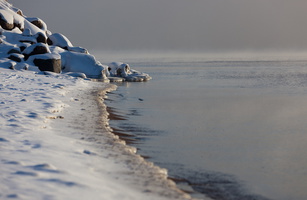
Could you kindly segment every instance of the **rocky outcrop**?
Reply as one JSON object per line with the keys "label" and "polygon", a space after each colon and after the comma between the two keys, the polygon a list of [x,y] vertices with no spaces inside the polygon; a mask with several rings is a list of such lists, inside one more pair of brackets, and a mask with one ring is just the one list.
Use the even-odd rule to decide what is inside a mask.
{"label": "rocky outcrop", "polygon": [[129,65],[125,63],[111,63],[109,67],[100,63],[94,56],[88,53],[87,49],[78,46],[74,46],[67,37],[60,33],[51,33],[47,28],[47,26],[43,20],[35,17],[25,17],[20,9],[13,7],[11,4],[2,2],[0,6],[0,67],[9,68],[18,70],[23,69],[46,71],[61,73],[61,72],[68,73],[72,76],[95,78],[96,79],[108,79],[107,76],[122,80],[131,81],[145,81],[151,78],[147,75],[130,69]]}

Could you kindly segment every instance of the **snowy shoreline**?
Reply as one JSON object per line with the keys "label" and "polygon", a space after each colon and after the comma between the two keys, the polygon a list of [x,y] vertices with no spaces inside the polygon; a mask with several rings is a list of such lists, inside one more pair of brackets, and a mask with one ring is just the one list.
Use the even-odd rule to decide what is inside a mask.
{"label": "snowy shoreline", "polygon": [[127,81],[145,81],[151,79],[148,75],[132,70],[128,64],[115,62],[108,66],[104,66],[83,48],[73,46],[66,37],[60,34],[51,34],[42,20],[38,18],[26,18],[21,11],[4,0],[0,0],[1,29],[0,40],[0,105],[1,109],[0,118],[0,148],[1,152],[0,161],[1,174],[0,179],[0,199],[152,199],[190,199],[191,197],[177,188],[175,183],[168,179],[166,170],[162,169],[147,161],[136,153],[136,149],[126,145],[124,141],[115,136],[108,124],[108,115],[104,101],[106,92],[116,89],[115,85],[107,83],[92,81],[86,77],[96,77],[108,80],[106,76]]}
{"label": "snowy shoreline", "polygon": [[114,89],[112,85],[106,83],[94,82],[62,75],[52,76],[38,75],[31,72],[15,72],[1,69],[0,76],[3,81],[1,87],[1,144],[1,185],[0,195],[1,199],[17,198],[22,199],[130,199],[189,199],[190,197],[177,189],[175,184],[167,178],[166,171],[146,161],[135,153],[135,148],[128,146],[111,132],[108,123],[106,108],[102,100],[106,91]]}

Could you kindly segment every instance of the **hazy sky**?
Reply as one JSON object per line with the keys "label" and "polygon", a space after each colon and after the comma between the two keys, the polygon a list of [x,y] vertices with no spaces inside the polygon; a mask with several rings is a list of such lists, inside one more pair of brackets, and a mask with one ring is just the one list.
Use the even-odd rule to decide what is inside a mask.
{"label": "hazy sky", "polygon": [[121,49],[152,50],[158,49],[173,50],[206,50],[210,51],[279,50],[307,50],[307,0],[301,0],[174,0],[47,0],[9,0],[14,6],[20,8],[29,17],[39,17],[46,22],[50,31],[62,33],[68,37],[74,45],[90,49],[117,50]]}

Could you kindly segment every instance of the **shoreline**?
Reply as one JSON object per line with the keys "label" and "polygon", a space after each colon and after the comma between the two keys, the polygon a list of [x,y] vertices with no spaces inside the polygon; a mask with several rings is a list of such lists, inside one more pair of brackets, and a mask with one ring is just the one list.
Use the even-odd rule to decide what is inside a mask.
{"label": "shoreline", "polygon": [[[136,146],[144,142],[136,135],[133,133],[139,131],[138,127],[128,127],[128,130],[124,128],[120,128],[115,125],[120,121],[123,121],[128,120],[127,123],[129,123],[129,116],[127,116],[118,109],[118,108],[110,106],[106,103],[107,110],[109,115],[109,120],[111,121],[115,121],[115,124],[111,125],[110,126],[113,131],[111,132],[114,134],[121,140],[124,140],[126,144],[130,146],[134,146],[137,148]],[[189,195],[191,199],[204,199],[199,196],[205,195],[196,191],[192,188],[192,184],[187,180],[182,178],[178,178],[171,176],[170,177],[167,173],[166,178],[167,180],[175,183],[177,188],[178,189],[184,193]],[[149,159],[152,157],[144,155],[143,154],[139,154],[145,161],[146,162],[152,163]],[[111,102],[115,101],[113,99],[108,97],[108,98],[104,99]],[[113,91],[109,94],[111,95],[114,94]],[[160,168],[159,164],[156,166]],[[205,197],[204,200],[209,198]]]}
{"label": "shoreline", "polygon": [[3,81],[0,92],[2,95],[0,121],[2,125],[0,137],[1,148],[0,169],[1,167],[0,199],[11,199],[12,197],[20,199],[123,199],[131,200],[144,199],[166,200],[171,199],[191,199],[188,195],[179,190],[173,182],[167,180],[166,171],[145,161],[141,156],[135,154],[136,149],[127,145],[111,132],[108,126],[108,120],[105,107],[102,100],[106,92],[115,88],[110,84],[95,83],[78,78],[37,74],[29,72],[21,72],[2,69],[0,75]]}
{"label": "shoreline", "polygon": [[[115,130],[109,126],[109,120],[114,119],[118,120],[122,120],[122,116],[118,115],[114,113],[114,109],[110,109],[104,102],[107,98],[107,94],[111,91],[100,90],[95,92],[96,97],[96,101],[99,107],[100,111],[100,120],[102,124],[109,131],[105,135],[109,141],[109,145],[104,148],[111,149],[116,154],[121,154],[125,157],[117,156],[119,155],[114,156],[115,161],[120,163],[126,165],[130,172],[126,172],[132,175],[132,177],[137,184],[133,186],[136,187],[147,193],[155,193],[162,197],[169,199],[192,199],[190,195],[183,191],[178,188],[175,182],[170,179],[167,174],[167,170],[153,164],[152,162],[148,161],[142,156],[138,154],[135,147],[129,146],[130,142],[132,143],[138,139],[130,138],[130,135],[120,132],[120,130]],[[105,117],[104,113],[107,113],[107,117]]]}

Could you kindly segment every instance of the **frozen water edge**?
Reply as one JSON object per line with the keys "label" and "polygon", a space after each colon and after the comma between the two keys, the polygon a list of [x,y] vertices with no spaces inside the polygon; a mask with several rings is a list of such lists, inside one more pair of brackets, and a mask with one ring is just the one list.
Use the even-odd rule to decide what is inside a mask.
{"label": "frozen water edge", "polygon": [[103,103],[105,92],[115,89],[113,85],[85,80],[61,75],[46,76],[24,71],[25,72],[1,69],[0,74],[1,81],[0,86],[1,107],[0,120],[1,127],[0,134],[0,146],[1,150],[0,161],[1,174],[0,179],[0,199],[7,199],[15,198],[20,199],[190,199],[189,195],[180,191],[173,182],[167,179],[166,171],[146,161],[135,153],[135,149],[126,145],[109,131],[106,109]]}

